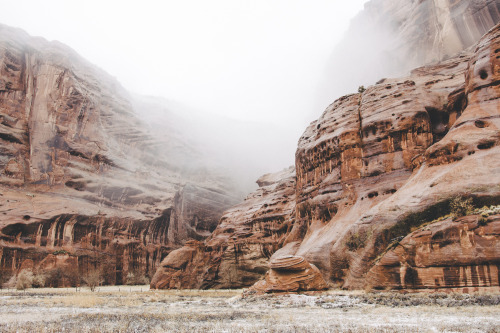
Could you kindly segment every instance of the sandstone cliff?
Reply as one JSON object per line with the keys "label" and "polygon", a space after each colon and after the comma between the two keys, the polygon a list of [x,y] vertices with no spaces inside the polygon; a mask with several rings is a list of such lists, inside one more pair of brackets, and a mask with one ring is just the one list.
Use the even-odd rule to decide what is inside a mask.
{"label": "sandstone cliff", "polygon": [[[274,252],[284,245],[290,242],[295,204],[295,168],[290,168],[275,174],[269,174],[262,176],[257,182],[260,188],[252,193],[240,204],[226,211],[220,220],[219,224],[210,237],[204,242],[190,242],[183,247],[170,253],[162,262],[151,282],[151,288],[237,288],[249,286],[261,278],[268,268],[268,260]],[[300,239],[300,234],[294,236]]]}
{"label": "sandstone cliff", "polygon": [[[470,198],[476,207],[500,204],[500,90],[500,24],[483,37],[473,50],[463,52],[447,60],[413,70],[410,76],[397,79],[385,79],[359,93],[342,97],[329,106],[319,119],[311,123],[299,140],[296,156],[295,190],[282,192],[281,187],[271,188],[264,195],[257,191],[235,210],[243,209],[250,214],[266,213],[267,205],[285,200],[286,205],[272,205],[272,214],[286,217],[281,223],[288,224],[283,242],[276,242],[282,247],[271,255],[271,262],[284,258],[304,258],[321,272],[325,280],[346,288],[446,288],[470,291],[486,287],[498,287],[499,255],[498,212],[482,219],[473,211],[467,212],[468,216],[451,221],[446,217],[451,211],[450,201],[454,198]],[[206,242],[178,250],[177,255],[183,253],[181,266],[173,253],[167,257],[153,279],[152,287],[163,288],[212,287],[242,287],[259,277],[247,268],[238,270],[238,280],[229,279],[231,264],[238,267],[238,245],[247,242],[253,247],[266,243],[263,237],[253,238],[240,228],[245,225],[252,228],[259,225],[255,218],[229,212],[225,214],[213,235]],[[244,267],[263,267],[270,253],[265,256],[243,258]],[[277,281],[271,273],[254,287],[258,290]],[[288,203],[293,196],[295,203]]]}
{"label": "sandstone cliff", "polygon": [[429,63],[442,61],[473,45],[492,27],[500,21],[500,0],[371,0],[365,4],[365,8],[352,21],[343,39],[336,47],[330,59],[320,91],[319,97],[322,108],[339,96],[356,90],[358,86],[371,84],[384,77],[405,76],[412,69]]}
{"label": "sandstone cliff", "polygon": [[132,99],[116,80],[86,61],[62,44],[31,37],[19,30],[0,25],[0,269],[5,277],[18,271],[25,260],[33,261],[35,270],[54,255],[62,262],[73,262],[72,269],[81,275],[93,267],[107,271],[106,283],[124,283],[129,272],[134,271],[151,276],[157,265],[168,252],[182,245],[188,238],[203,239],[210,234],[225,209],[236,203],[230,182],[222,176],[200,167],[185,168],[187,161],[197,159],[199,153],[175,131],[175,123],[165,124],[164,135],[160,138],[150,135],[148,127],[136,116],[135,108],[148,106]]}
{"label": "sandstone cliff", "polygon": [[[365,280],[378,255],[384,251],[391,241],[408,235],[412,229],[449,213],[449,200],[456,196],[472,197],[476,206],[496,204],[500,197],[499,112],[500,108],[498,82],[500,76],[498,58],[500,38],[500,26],[495,26],[480,42],[472,54],[465,53],[443,62],[414,70],[411,76],[401,79],[385,80],[361,93],[343,97],[331,105],[319,119],[311,124],[300,140],[296,155],[297,183],[297,212],[294,228],[308,227],[306,235],[298,250],[289,253],[303,256],[318,267],[330,280],[348,288],[361,288],[372,282]],[[493,251],[479,264],[474,256],[456,260],[455,269],[477,265],[496,265],[499,256]],[[424,287],[448,287],[479,286],[451,282],[447,284],[433,283]],[[492,269],[485,277],[487,281],[481,286],[498,286]],[[464,236],[446,239],[455,247],[468,246],[462,240]],[[323,206],[336,213],[325,220],[318,212]],[[443,251],[437,258],[443,261],[438,267],[446,266],[447,252]],[[406,257],[401,267],[406,268],[415,262]],[[391,278],[379,276],[377,282],[384,279],[400,281],[396,275]],[[493,238],[489,246],[498,247],[498,238]],[[377,287],[395,286],[380,282]],[[443,276],[435,276],[436,281],[442,281]],[[390,274],[400,274],[395,268]],[[418,279],[418,269],[413,278]]]}

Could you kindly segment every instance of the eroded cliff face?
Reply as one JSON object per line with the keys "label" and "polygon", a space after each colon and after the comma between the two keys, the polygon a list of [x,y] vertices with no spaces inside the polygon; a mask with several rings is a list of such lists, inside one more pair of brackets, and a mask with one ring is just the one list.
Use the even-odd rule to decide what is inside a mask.
{"label": "eroded cliff face", "polygon": [[32,260],[36,270],[48,255],[72,257],[77,264],[73,269],[81,273],[95,266],[108,270],[107,283],[123,283],[128,272],[137,271],[151,276],[157,265],[169,251],[180,246],[189,238],[204,239],[214,230],[223,211],[237,202],[230,181],[214,172],[178,165],[179,151],[184,152],[182,162],[197,158],[197,150],[176,134],[169,135],[169,128],[174,128],[176,124],[165,124],[167,129],[161,138],[151,136],[147,127],[135,114],[134,109],[140,101],[134,101],[116,80],[83,59],[62,44],[31,37],[19,30],[0,25],[0,246],[2,250],[0,266],[4,276],[17,272],[25,260]]}
{"label": "eroded cliff face", "polygon": [[[409,289],[442,288],[471,291],[481,288],[498,288],[499,238],[496,213],[484,218],[474,214],[451,221],[446,217],[451,211],[450,201],[457,197],[471,198],[475,207],[498,205],[500,198],[500,90],[500,24],[484,36],[473,50],[464,52],[445,61],[413,70],[410,76],[397,79],[385,79],[359,93],[342,97],[329,106],[319,119],[311,123],[299,141],[296,156],[296,172],[294,190],[281,191],[282,187],[263,187],[244,202],[225,214],[213,235],[204,243],[197,243],[173,252],[162,263],[153,280],[152,287],[162,288],[211,287],[240,287],[246,284],[230,278],[231,266],[263,268],[267,262],[278,262],[284,258],[304,258],[321,272],[326,282],[346,288],[399,288]],[[265,256],[248,256],[258,250],[246,250],[265,243],[263,236],[243,230],[260,225],[255,217],[268,212],[286,218],[279,223],[288,226],[276,248]],[[253,289],[261,291],[280,290],[279,274],[274,274],[272,270]],[[236,276],[249,282],[257,278],[260,270],[238,269]],[[306,275],[286,272],[284,285]],[[305,281],[293,286],[304,290],[314,288]]]}
{"label": "eroded cliff face", "polygon": [[491,289],[500,285],[498,259],[500,255],[500,215],[496,214],[488,217],[474,216],[463,217],[453,220],[449,218],[414,231],[400,242],[396,242],[387,252],[382,254],[376,264],[367,275],[367,283],[372,287],[378,289],[388,288],[412,290],[445,288],[460,291],[470,292],[482,289]]}
{"label": "eroded cliff face", "polygon": [[269,258],[280,248],[301,237],[296,234],[290,234],[294,219],[293,215],[295,206],[295,168],[290,168],[275,174],[264,175],[257,182],[260,188],[252,193],[240,204],[226,211],[220,220],[219,224],[210,237],[204,242],[191,241],[181,248],[170,253],[162,262],[151,282],[151,287],[160,289],[195,288],[238,288],[250,286],[261,278],[268,269]]}
{"label": "eroded cliff face", "polygon": [[356,90],[357,86],[371,84],[384,77],[406,76],[410,70],[423,65],[448,59],[457,53],[474,45],[486,32],[500,21],[500,0],[371,0],[365,4],[364,10],[353,19],[343,40],[336,48],[331,57],[320,92],[320,102],[326,105],[339,96]]}
{"label": "eroded cliff face", "polygon": [[[417,242],[418,236],[410,235],[411,229],[450,213],[449,200],[456,196],[472,197],[476,206],[496,204],[500,197],[499,113],[500,107],[498,85],[499,74],[500,30],[498,26],[482,38],[473,53],[466,53],[438,64],[415,69],[408,78],[385,80],[361,93],[344,97],[333,103],[317,121],[312,123],[300,140],[296,155],[297,183],[297,210],[294,228],[307,228],[306,236],[298,249],[287,253],[303,256],[318,267],[329,280],[347,288],[362,288],[373,283],[380,288],[393,287],[401,276],[378,276],[367,279],[367,273],[392,240],[407,236]],[[406,256],[401,262],[401,272],[395,268],[384,272],[404,274],[402,269],[410,269],[415,262]],[[476,258],[469,256],[456,261],[455,268],[474,266]],[[445,284],[437,282],[424,287],[456,287],[479,286],[452,282]],[[496,265],[499,257],[493,252],[480,265]],[[492,238],[489,245],[499,247],[493,226],[486,229]],[[450,248],[468,246],[456,238],[449,238]],[[446,266],[447,255],[445,250],[435,256],[435,260],[443,260],[441,267]],[[488,277],[483,286],[498,286],[497,278]],[[318,214],[325,207],[335,214],[323,218],[324,214]],[[444,276],[433,276],[438,281],[443,281]],[[420,279],[416,268],[414,278]],[[433,243],[430,250],[439,244]],[[384,278],[392,283],[383,283]],[[449,256],[458,252],[450,251]]]}

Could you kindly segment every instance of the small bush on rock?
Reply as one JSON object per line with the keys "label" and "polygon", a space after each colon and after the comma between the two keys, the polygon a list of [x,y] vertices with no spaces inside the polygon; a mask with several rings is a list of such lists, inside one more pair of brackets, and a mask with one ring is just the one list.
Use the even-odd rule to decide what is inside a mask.
{"label": "small bush on rock", "polygon": [[17,279],[15,274],[9,278],[7,282],[3,283],[2,287],[5,288],[15,288]]}
{"label": "small bush on rock", "polygon": [[355,251],[366,246],[366,241],[368,240],[369,236],[368,232],[364,231],[360,231],[353,233],[351,233],[347,238],[345,244],[349,251]]}
{"label": "small bush on rock", "polygon": [[450,202],[450,212],[454,218],[459,217],[460,217],[472,214],[473,210],[474,212],[474,207],[472,203],[472,198],[468,198],[456,197]]}

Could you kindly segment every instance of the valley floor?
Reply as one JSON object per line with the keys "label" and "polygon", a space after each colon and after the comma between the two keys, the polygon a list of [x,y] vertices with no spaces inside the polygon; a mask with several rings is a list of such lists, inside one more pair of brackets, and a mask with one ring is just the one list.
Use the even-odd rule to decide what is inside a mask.
{"label": "valley floor", "polygon": [[150,291],[148,286],[101,287],[93,293],[86,288],[76,289],[31,289],[24,291],[0,290],[0,332],[210,332],[500,332],[500,294],[415,294],[350,292],[335,290],[313,295],[302,294],[251,296],[242,298],[242,290],[216,290]]}

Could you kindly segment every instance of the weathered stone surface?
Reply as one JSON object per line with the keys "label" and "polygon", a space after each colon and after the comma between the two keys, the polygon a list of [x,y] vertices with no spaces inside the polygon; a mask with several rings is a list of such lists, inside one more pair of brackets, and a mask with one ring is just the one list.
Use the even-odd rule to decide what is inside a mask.
{"label": "weathered stone surface", "polygon": [[197,160],[197,151],[170,129],[175,127],[175,123],[166,124],[164,134],[161,138],[151,136],[147,127],[134,112],[141,102],[133,100],[117,81],[80,57],[72,50],[59,43],[31,37],[19,30],[0,25],[0,247],[2,251],[0,265],[4,277],[18,271],[24,260],[31,260],[38,266],[53,253],[64,250],[71,257],[77,258],[78,265],[75,269],[81,273],[88,269],[89,264],[110,271],[105,283],[124,283],[128,272],[135,271],[151,276],[163,257],[171,250],[181,246],[189,238],[204,239],[214,230],[223,211],[237,202],[227,179],[211,171],[183,167],[187,160]]}
{"label": "weathered stone surface", "polygon": [[500,215],[493,215],[481,221],[481,216],[467,216],[453,221],[449,219],[430,225],[411,233],[381,257],[377,263],[370,271],[367,277],[367,283],[374,288],[411,289],[432,289],[445,288],[460,289],[466,292],[470,292],[489,287],[498,287],[500,267],[498,263],[500,256]]}
{"label": "weathered stone surface", "polygon": [[[306,236],[298,249],[287,253],[303,256],[318,267],[327,278],[348,288],[361,288],[366,285],[366,274],[377,256],[384,251],[392,239],[407,235],[413,227],[447,214],[450,210],[448,200],[455,196],[465,195],[473,197],[476,205],[497,203],[500,194],[499,115],[498,66],[497,52],[500,48],[500,27],[497,26],[481,40],[472,55],[467,53],[435,65],[423,67],[413,71],[411,76],[403,79],[387,80],[369,88],[365,92],[341,98],[329,107],[318,121],[312,123],[300,140],[296,156],[297,182],[297,214],[294,228],[307,228]],[[324,207],[329,207],[330,216],[325,220],[320,213]]]}
{"label": "weathered stone surface", "polygon": [[[497,204],[500,197],[499,111],[500,107],[498,85],[499,79],[500,25],[496,27],[481,39],[476,48],[439,63],[414,69],[409,77],[398,79],[386,79],[360,93],[342,97],[329,106],[320,118],[309,126],[299,141],[296,157],[296,183],[294,192],[284,196],[287,200],[295,195],[295,209],[287,218],[293,224],[280,248],[271,257],[272,267],[280,267],[279,258],[289,255],[302,257],[319,269],[326,280],[347,288],[362,288],[373,285],[379,288],[410,288],[408,284],[401,284],[401,273],[396,266],[409,267],[406,260],[412,260],[410,255],[390,251],[377,262],[378,256],[384,253],[392,241],[411,234],[412,230],[450,212],[449,200],[457,196],[471,197],[476,206]],[[176,271],[182,282],[173,285],[184,287],[240,287],[246,284],[227,278],[223,283],[218,274],[229,275],[231,264],[238,263],[238,249],[231,244],[242,244],[248,234],[240,232],[242,224],[255,225],[253,219],[240,214],[225,214],[216,230],[192,259],[186,260],[186,267]],[[257,194],[235,209],[247,212],[247,216],[260,211],[253,208],[253,202],[258,198],[259,207],[265,207],[265,202],[281,202],[279,191],[271,189],[264,195]],[[261,281],[254,287],[260,290],[273,290],[272,285],[279,285],[279,270],[271,269],[266,278],[271,284]],[[245,265],[260,265],[268,260],[267,256],[246,258]],[[489,253],[490,277],[499,258],[495,251]],[[451,279],[448,284],[436,283],[433,287],[460,288],[464,285]],[[444,267],[449,254],[444,250],[435,258],[443,262],[432,267]],[[472,270],[481,269],[465,258],[462,266]],[[495,231],[488,231],[492,247],[497,245]],[[272,183],[264,176],[258,183],[265,186]],[[248,276],[248,271],[238,270],[237,276]],[[459,241],[451,240],[450,249],[455,249]],[[277,206],[272,214],[280,214],[279,210],[287,206]],[[422,276],[431,274],[422,267]],[[492,278],[489,283],[496,287],[498,283]],[[170,281],[168,274],[163,274],[163,280]],[[288,266],[302,266],[299,261]]]}
{"label": "weathered stone surface", "polygon": [[264,278],[253,285],[249,291],[266,292],[264,293],[277,292],[287,292],[310,291],[315,291],[327,289],[327,285],[320,272],[317,267],[307,262],[303,257],[297,256],[287,256],[283,257],[278,257],[271,260],[269,266],[270,270],[266,274]]}
{"label": "weathered stone surface", "polygon": [[301,236],[289,234],[292,228],[295,203],[295,168],[290,168],[278,173],[265,175],[257,181],[260,187],[254,192],[248,195],[244,202],[226,211],[222,217],[216,229],[204,243],[198,242],[190,242],[180,249],[172,252],[163,260],[151,282],[151,288],[238,288],[250,286],[261,278],[268,268],[268,260],[275,251],[285,245],[292,246]]}
{"label": "weathered stone surface", "polygon": [[500,2],[496,0],[452,0],[448,1],[438,0],[403,1],[397,0],[373,0],[366,3],[364,10],[353,19],[348,30],[332,55],[325,76],[320,98],[325,105],[340,95],[353,91],[360,85],[371,84],[384,77],[404,76],[412,69],[423,65],[448,59],[461,51],[474,45],[486,32],[500,21]]}

